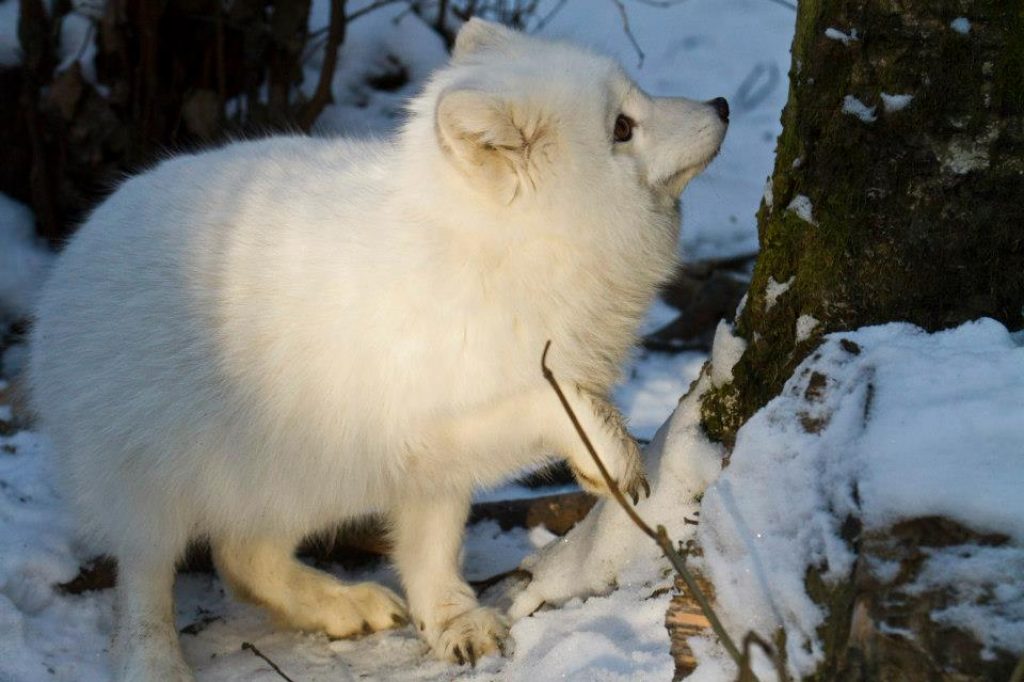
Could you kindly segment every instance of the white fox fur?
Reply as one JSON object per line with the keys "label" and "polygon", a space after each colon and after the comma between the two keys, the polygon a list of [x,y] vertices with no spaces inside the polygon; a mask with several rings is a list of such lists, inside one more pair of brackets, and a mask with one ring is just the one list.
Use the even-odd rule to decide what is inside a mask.
{"label": "white fox fur", "polygon": [[[68,243],[41,298],[32,341],[30,376],[36,410],[63,457],[70,495],[88,532],[119,561],[116,672],[124,680],[190,680],[172,621],[174,563],[192,539],[209,539],[220,574],[238,594],[267,606],[284,624],[344,637],[398,625],[408,613],[439,657],[462,662],[504,648],[508,628],[502,616],[480,606],[458,570],[460,545],[472,491],[557,455],[569,461],[585,487],[604,494],[601,478],[540,370],[541,350],[551,339],[550,363],[614,477],[631,492],[643,483],[638,453],[606,399],[647,305],[677,264],[678,194],[717,152],[727,127],[711,105],[686,100],[648,97],[612,61],[569,45],[527,37],[475,19],[460,32],[453,59],[412,103],[408,123],[395,141],[361,142],[290,137],[248,142],[170,160],[128,181],[102,204]],[[395,557],[409,605],[380,586],[344,584],[293,559],[296,543],[311,533],[375,511],[390,517]],[[612,129],[620,113],[637,122],[630,141],[614,142]]]}

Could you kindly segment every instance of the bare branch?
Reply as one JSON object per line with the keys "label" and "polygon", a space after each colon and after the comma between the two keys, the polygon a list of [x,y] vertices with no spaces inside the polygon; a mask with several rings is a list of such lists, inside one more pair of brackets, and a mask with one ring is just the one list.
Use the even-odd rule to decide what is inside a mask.
{"label": "bare branch", "polygon": [[338,50],[344,38],[347,21],[344,10],[345,0],[331,0],[330,21],[323,63],[316,91],[311,99],[303,108],[298,117],[297,123],[302,130],[309,132],[321,112],[332,100],[331,89],[337,61]]}

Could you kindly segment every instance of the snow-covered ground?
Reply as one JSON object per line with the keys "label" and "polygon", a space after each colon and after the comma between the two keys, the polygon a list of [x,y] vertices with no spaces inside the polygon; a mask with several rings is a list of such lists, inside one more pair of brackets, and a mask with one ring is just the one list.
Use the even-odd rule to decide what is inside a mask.
{"label": "snow-covered ground", "polygon": [[[796,373],[783,392],[742,429],[729,467],[721,471],[722,449],[706,440],[697,425],[699,394],[728,378],[741,346],[722,324],[714,348],[714,371],[701,376],[692,395],[676,406],[706,358],[698,353],[666,355],[638,351],[615,395],[637,436],[654,439],[644,454],[655,494],[638,506],[641,514],[683,542],[698,535],[705,552],[700,566],[716,584],[720,614],[735,638],[753,627],[768,636],[779,626],[787,630],[788,660],[795,674],[811,671],[822,650],[814,631],[823,614],[803,590],[805,569],[827,560],[833,578],[843,577],[853,558],[838,530],[847,515],[857,515],[867,531],[913,515],[944,514],[975,530],[1008,536],[1002,547],[960,546],[932,552],[912,589],[947,587],[961,594],[958,605],[932,614],[937,622],[971,631],[990,650],[1024,650],[1024,451],[1024,338],[984,319],[935,336],[897,324],[832,336]],[[276,629],[259,609],[228,599],[216,577],[204,574],[181,575],[175,592],[185,655],[201,680],[278,680],[276,673],[241,645],[251,641],[295,680],[670,680],[673,668],[664,621],[672,578],[656,547],[612,505],[603,503],[564,539],[542,529],[503,531],[490,522],[468,530],[464,566],[470,579],[485,578],[525,563],[535,581],[511,595],[516,651],[510,659],[488,658],[472,670],[435,661],[409,627],[348,642]],[[756,247],[754,215],[771,162],[785,90],[793,12],[766,0],[689,0],[663,8],[628,2],[630,25],[646,57],[641,68],[614,2],[570,0],[541,32],[580,39],[619,56],[642,85],[654,93],[706,98],[724,95],[732,102],[732,124],[722,155],[684,194],[684,256],[695,259],[745,254]],[[107,652],[112,618],[111,590],[64,596],[52,587],[75,576],[89,552],[74,540],[71,521],[55,487],[54,456],[43,434],[10,431],[10,386],[0,385],[0,682],[108,680]],[[396,125],[400,105],[445,56],[439,39],[396,4],[353,21],[335,82],[337,102],[320,119],[319,134],[381,134]],[[27,211],[0,196],[0,305],[13,314],[25,311],[49,259],[29,237]],[[701,663],[693,680],[733,679],[731,664],[710,638],[690,642]],[[387,53],[405,63],[411,82],[393,93],[368,89],[362,76],[395,68]],[[14,59],[14,0],[0,1],[0,63]],[[351,570],[325,567],[349,579],[397,582],[386,564]],[[667,322],[673,311],[658,303],[649,315],[648,330]],[[326,24],[326,1],[315,1],[312,28]],[[486,493],[487,500],[523,491],[511,489]],[[700,526],[684,522],[699,513]]]}
{"label": "snow-covered ground", "polygon": [[[671,580],[651,547],[622,542],[636,561],[613,568],[620,589],[606,596],[583,599],[567,595],[561,608],[541,611],[515,624],[516,654],[509,660],[487,659],[472,670],[433,661],[411,629],[373,635],[362,640],[330,642],[323,636],[280,631],[258,610],[226,598],[219,582],[210,575],[183,574],[177,586],[178,619],[185,653],[201,680],[279,680],[261,660],[239,646],[251,641],[296,680],[563,679],[592,680],[669,679],[673,669],[663,622]],[[540,33],[582,41],[620,57],[629,72],[652,94],[698,98],[727,97],[732,105],[732,126],[720,158],[688,188],[684,200],[683,255],[692,260],[749,253],[756,249],[755,212],[771,165],[780,109],[784,102],[793,12],[763,0],[689,0],[663,9],[627,1],[630,26],[645,57],[641,67],[615,3],[569,0]],[[109,590],[70,596],[55,591],[52,585],[71,579],[90,553],[75,542],[71,522],[55,487],[54,457],[44,435],[25,431],[0,436],[0,682],[27,682],[41,679],[89,681],[109,679],[107,653],[113,596]],[[349,28],[333,87],[338,103],[328,108],[319,121],[318,134],[385,134],[400,121],[401,104],[446,57],[440,39],[398,3],[358,18]],[[667,355],[639,351],[614,396],[639,437],[650,438],[673,410],[705,359],[699,352]],[[0,308],[22,315],[50,258],[30,239],[28,210],[0,196]],[[492,524],[480,524],[468,530],[465,567],[470,579],[486,577],[516,566],[540,546],[561,544],[543,529],[502,532]],[[0,0],[0,63],[16,62],[16,0]],[[364,75],[396,68],[387,56],[395,56],[409,72],[409,84],[392,93],[367,88]],[[672,475],[695,492],[712,479],[715,460],[712,452],[695,474],[684,466]],[[61,56],[77,55],[88,22],[77,16],[66,26]],[[395,584],[394,574],[384,565],[344,575]],[[647,323],[651,330],[667,321],[673,312],[658,304]],[[311,28],[326,25],[327,2],[315,0]],[[0,423],[11,419],[6,386],[0,385]],[[18,350],[8,354],[5,370],[16,370]],[[319,61],[312,59],[309,83],[314,83]],[[542,3],[541,17],[558,3]],[[352,12],[365,2],[348,2]]]}
{"label": "snow-covered ground", "polygon": [[[942,588],[965,591],[956,607],[932,613],[932,619],[973,633],[986,648],[1024,653],[1024,365],[1024,337],[984,318],[952,330],[929,335],[914,326],[896,323],[833,335],[798,368],[781,393],[741,428],[729,466],[704,494],[697,536],[704,553],[701,568],[716,586],[720,617],[735,634],[754,628],[767,638],[780,626],[787,631],[787,658],[794,673],[810,674],[823,654],[816,630],[825,615],[804,590],[804,576],[810,567],[828,566],[825,580],[847,580],[855,556],[840,530],[849,516],[860,520],[865,535],[907,519],[942,516],[978,532],[1008,536],[1009,542],[998,547],[956,546],[933,552],[914,589]],[[875,567],[880,576],[900,567]],[[708,668],[700,679],[717,679]]]}

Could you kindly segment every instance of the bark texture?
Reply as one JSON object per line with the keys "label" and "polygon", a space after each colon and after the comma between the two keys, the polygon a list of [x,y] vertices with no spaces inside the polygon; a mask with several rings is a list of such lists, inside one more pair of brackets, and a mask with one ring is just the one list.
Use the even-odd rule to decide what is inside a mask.
{"label": "bark texture", "polygon": [[[785,380],[825,333],[901,319],[934,331],[988,315],[1015,329],[1021,327],[1024,291],[1024,2],[1018,0],[804,0],[799,5],[788,103],[784,111],[775,169],[758,216],[761,251],[738,329],[750,346],[734,371],[735,382],[708,394],[702,416],[709,435],[731,445],[738,427],[780,391]],[[788,289],[773,299],[771,292],[788,283]],[[913,96],[900,109],[898,95]],[[800,316],[805,335],[797,336]]]}
{"label": "bark texture", "polygon": [[[758,215],[761,249],[746,302],[737,318],[737,331],[749,344],[727,384],[708,392],[702,405],[702,422],[709,436],[732,447],[738,429],[775,395],[824,334],[892,321],[908,321],[933,331],[988,315],[1015,330],[1024,319],[1024,0],[800,0],[792,54],[791,83],[774,170]],[[1001,544],[1006,539],[982,535],[943,519],[911,519],[886,530],[863,534],[855,518],[843,538],[859,557],[849,580],[828,584],[818,568],[809,569],[805,582],[809,593],[829,614],[820,632],[826,656],[815,680],[961,680],[1006,679],[1014,663],[1005,652],[985,652],[969,634],[936,625],[929,615],[956,598],[944,592],[909,592],[928,547]],[[869,570],[881,560],[899,563],[899,575],[883,580]]]}

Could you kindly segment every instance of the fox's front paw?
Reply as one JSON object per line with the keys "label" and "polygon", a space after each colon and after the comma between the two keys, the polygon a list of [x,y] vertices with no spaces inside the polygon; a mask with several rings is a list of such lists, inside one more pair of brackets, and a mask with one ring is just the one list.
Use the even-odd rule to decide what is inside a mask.
{"label": "fox's front paw", "polygon": [[[650,488],[644,473],[640,449],[628,431],[621,414],[605,398],[580,390],[581,395],[591,408],[594,418],[588,426],[587,421],[581,421],[589,439],[613,481],[622,493],[630,497],[634,504],[638,503],[641,493],[648,498],[650,494]],[[611,492],[592,457],[581,441],[577,456],[570,458],[569,464],[581,486],[593,495],[610,496]]]}
{"label": "fox's front paw", "polygon": [[512,648],[508,623],[501,615],[492,609],[483,607],[476,607],[450,620],[439,634],[433,648],[439,658],[460,664],[475,665],[478,658],[495,653],[510,655]]}

